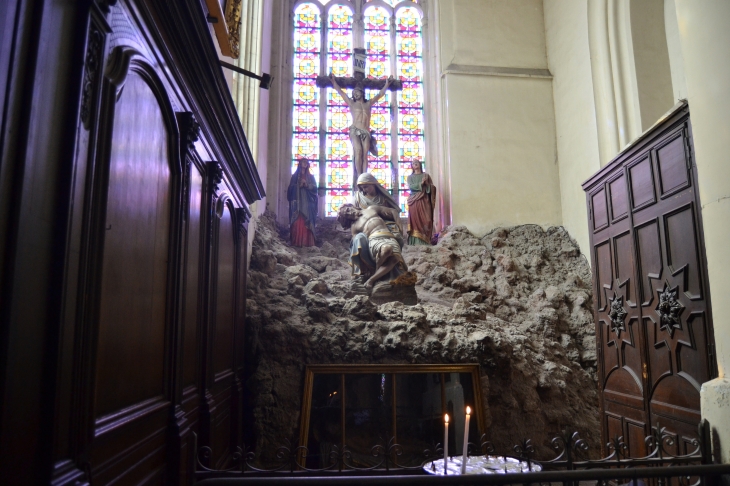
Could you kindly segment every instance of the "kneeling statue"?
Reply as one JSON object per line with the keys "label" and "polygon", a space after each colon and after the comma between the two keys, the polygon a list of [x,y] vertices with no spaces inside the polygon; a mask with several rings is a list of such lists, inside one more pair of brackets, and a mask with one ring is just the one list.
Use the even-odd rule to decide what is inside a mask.
{"label": "kneeling statue", "polygon": [[371,299],[377,303],[384,303],[390,301],[401,301],[406,304],[415,305],[417,301],[415,290],[416,276],[409,271],[401,253],[401,247],[395,236],[388,227],[384,219],[391,217],[391,209],[381,206],[372,206],[365,209],[359,209],[350,204],[343,204],[338,210],[338,220],[342,227],[351,230],[352,234],[350,257],[349,262],[352,267],[355,280],[360,282],[371,295]]}

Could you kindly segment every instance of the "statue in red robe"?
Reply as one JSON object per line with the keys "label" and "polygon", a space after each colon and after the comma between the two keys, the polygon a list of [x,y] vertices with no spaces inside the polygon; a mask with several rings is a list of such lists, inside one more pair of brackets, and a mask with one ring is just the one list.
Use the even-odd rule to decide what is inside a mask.
{"label": "statue in red robe", "polygon": [[434,225],[434,211],[436,203],[436,189],[429,174],[423,172],[420,161],[413,161],[412,164],[413,173],[407,178],[407,181],[411,194],[408,198],[408,244],[413,245],[431,245],[431,239],[433,235]]}
{"label": "statue in red robe", "polygon": [[305,158],[298,160],[298,168],[292,176],[287,192],[287,198],[289,202],[289,216],[291,244],[298,247],[309,246],[315,246],[315,237],[314,233],[318,207],[317,185],[313,175],[309,172],[309,161]]}

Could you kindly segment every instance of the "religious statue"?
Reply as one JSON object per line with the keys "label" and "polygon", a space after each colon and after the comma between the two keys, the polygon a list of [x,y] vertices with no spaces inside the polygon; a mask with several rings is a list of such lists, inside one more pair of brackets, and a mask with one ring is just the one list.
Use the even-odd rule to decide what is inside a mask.
{"label": "religious statue", "polygon": [[391,212],[388,208],[381,206],[374,206],[364,209],[359,209],[350,204],[343,204],[338,211],[338,221],[344,229],[351,229],[352,235],[350,261],[355,276],[363,279],[368,278],[364,282],[366,289],[371,290],[377,282],[382,279],[391,282],[407,272],[408,268],[401,254],[401,246],[386,224],[384,219],[391,217]]}
{"label": "religious statue", "polygon": [[408,198],[408,245],[431,245],[431,239],[433,235],[434,217],[434,212],[436,201],[436,189],[429,174],[423,172],[420,161],[414,160],[411,164],[413,172],[407,179],[408,186],[411,194]]}
{"label": "religious statue", "polygon": [[367,172],[358,176],[357,181],[357,190],[354,195],[353,200],[354,206],[359,209],[365,209],[374,206],[381,206],[390,210],[391,216],[385,219],[387,225],[390,230],[395,236],[402,248],[404,244],[403,232],[399,223],[400,215],[401,210],[399,206],[386,190],[371,173]]}
{"label": "religious statue", "polygon": [[352,98],[348,97],[340,87],[335,76],[330,74],[332,85],[337,92],[348,105],[353,118],[353,123],[349,128],[349,135],[353,148],[354,168],[356,177],[368,170],[368,152],[372,152],[377,156],[377,146],[370,133],[370,122],[372,105],[382,98],[393,80],[392,76],[388,78],[380,91],[372,98],[368,100],[364,100],[364,88],[360,85],[355,86],[352,91]]}
{"label": "religious statue", "polygon": [[289,217],[291,244],[298,247],[309,246],[315,246],[315,238],[314,233],[318,207],[317,185],[313,175],[309,172],[309,161],[305,158],[300,158],[298,162],[298,168],[292,176],[287,192],[287,198],[289,202]]}

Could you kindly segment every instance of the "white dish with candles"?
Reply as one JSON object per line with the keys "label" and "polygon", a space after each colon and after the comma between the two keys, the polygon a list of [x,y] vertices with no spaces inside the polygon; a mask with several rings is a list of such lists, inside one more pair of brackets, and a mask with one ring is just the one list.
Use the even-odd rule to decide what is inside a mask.
{"label": "white dish with candles", "polygon": [[423,468],[427,473],[435,475],[462,475],[519,473],[543,470],[540,465],[505,456],[477,456],[467,457],[471,409],[468,405],[465,410],[465,420],[462,451],[464,453],[460,456],[449,457],[448,450],[449,435],[448,431],[450,418],[448,414],[444,414],[444,440],[443,444],[444,458],[425,462]]}
{"label": "white dish with candles", "polygon": [[500,474],[534,472],[538,472],[542,470],[540,464],[532,463],[528,466],[528,463],[512,457],[496,456],[469,456],[465,465],[462,470],[463,456],[456,456],[448,458],[446,469],[444,466],[444,459],[439,459],[431,461],[427,461],[423,466],[424,471],[433,475],[453,475]]}

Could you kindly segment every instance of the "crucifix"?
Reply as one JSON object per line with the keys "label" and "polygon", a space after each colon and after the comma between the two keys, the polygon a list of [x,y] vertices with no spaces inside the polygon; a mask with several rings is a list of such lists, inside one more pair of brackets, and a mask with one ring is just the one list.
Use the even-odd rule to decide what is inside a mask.
{"label": "crucifix", "polygon": [[[365,69],[367,54],[365,48],[355,48],[353,58],[354,77],[335,77],[331,72],[329,76],[318,76],[316,83],[318,87],[333,87],[347,104],[353,117],[353,123],[349,128],[349,135],[353,150],[354,183],[360,174],[368,171],[368,152],[378,157],[376,141],[370,128],[370,122],[372,105],[384,95],[386,90],[395,91],[402,89],[402,82],[391,77],[387,79],[377,79],[365,77]],[[366,101],[364,97],[365,89],[379,89],[378,94]],[[348,97],[342,88],[352,88],[352,97]]]}

